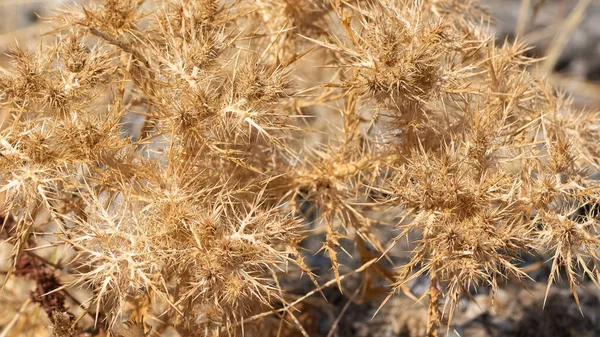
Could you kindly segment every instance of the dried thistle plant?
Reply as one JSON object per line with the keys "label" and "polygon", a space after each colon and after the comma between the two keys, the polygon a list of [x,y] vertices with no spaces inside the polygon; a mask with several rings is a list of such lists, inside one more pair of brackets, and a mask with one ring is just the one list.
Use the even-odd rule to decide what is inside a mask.
{"label": "dried thistle plant", "polygon": [[[75,319],[70,307],[39,301],[48,314],[57,337],[111,330],[120,322],[130,319],[123,336],[145,336],[144,324],[135,318],[146,317],[157,335],[172,327],[182,336],[214,336],[256,332],[260,336],[291,331],[309,335],[294,311],[309,296],[335,283],[342,292],[344,277],[339,256],[344,241],[353,240],[359,253],[349,255],[358,261],[368,293],[370,274],[390,281],[392,290],[406,291],[406,285],[423,274],[429,278],[427,336],[437,336],[441,325],[450,326],[459,299],[478,286],[496,291],[504,280],[528,278],[520,262],[523,254],[542,252],[552,256],[548,287],[564,274],[575,298],[580,273],[598,285],[598,222],[595,209],[600,193],[597,179],[599,114],[573,111],[567,98],[552,95],[552,89],[532,70],[536,61],[526,57],[527,46],[518,41],[498,46],[482,22],[490,19],[476,3],[453,0],[299,1],[107,0],[79,8],[68,8],[56,15],[50,41],[33,52],[17,46],[10,51],[11,65],[0,70],[0,104],[8,116],[0,133],[0,208],[11,251],[6,279],[29,275],[54,281],[41,290],[72,299],[83,312]],[[374,232],[374,223],[392,207],[397,218],[383,225],[401,228],[391,245],[417,234],[408,262],[391,271],[379,261],[392,248]],[[325,229],[322,247],[331,261],[333,279],[318,279],[304,260],[301,244],[311,221]],[[317,288],[299,300],[290,297],[280,279],[293,277],[294,270],[306,273]],[[330,79],[300,64],[313,50],[324,58]],[[58,246],[69,250],[68,260],[55,264],[36,252]],[[317,137],[316,123],[306,123],[306,110],[313,109],[326,134]],[[69,291],[80,287],[89,290],[88,300],[79,304]],[[24,272],[23,257],[39,261]],[[314,217],[303,209],[302,201],[312,204]],[[95,322],[91,328],[81,326],[88,315]],[[278,327],[271,326],[268,320],[277,312]]]}

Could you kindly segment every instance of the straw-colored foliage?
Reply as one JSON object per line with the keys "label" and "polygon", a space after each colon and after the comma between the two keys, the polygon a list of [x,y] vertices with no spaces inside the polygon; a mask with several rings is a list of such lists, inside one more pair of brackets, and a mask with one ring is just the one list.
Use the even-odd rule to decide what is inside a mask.
{"label": "straw-colored foliage", "polygon": [[[345,277],[340,260],[344,242],[353,241],[358,248],[354,258],[364,266],[357,272],[376,271],[390,282],[390,296],[404,296],[406,285],[422,274],[429,278],[427,336],[435,336],[452,322],[452,314],[460,298],[478,286],[496,290],[507,280],[528,278],[520,258],[531,253],[549,254],[550,285],[563,276],[577,298],[576,288],[582,276],[598,284],[598,223],[594,210],[600,196],[600,183],[592,177],[598,169],[600,117],[596,113],[573,111],[567,98],[557,96],[534,70],[537,62],[524,56],[528,47],[520,42],[497,44],[487,28],[488,16],[474,1],[452,0],[262,0],[254,1],[168,0],[161,1],[109,0],[60,10],[52,20],[54,29],[36,49],[10,48],[11,65],[0,70],[0,100],[5,118],[0,133],[0,187],[4,238],[11,248],[7,278],[29,278],[53,298],[39,301],[59,337],[77,336],[84,316],[94,317],[96,329],[122,336],[160,335],[168,326],[183,336],[280,335],[291,330],[309,335],[295,315],[305,301],[287,296],[285,282],[305,273],[317,289],[337,285],[342,291]],[[312,222],[323,225],[322,251],[331,260],[332,279],[317,278],[306,259],[302,241],[317,234],[307,230]],[[384,268],[387,250],[406,237],[415,240],[409,258],[395,269]],[[80,305],[84,310],[78,317],[64,304],[69,290],[89,289],[90,299]],[[53,264],[35,252],[57,246],[69,251],[68,260]],[[393,236],[383,240],[372,230],[375,222]],[[142,319],[161,325],[152,332]],[[380,220],[390,212],[396,212],[391,221]]]}

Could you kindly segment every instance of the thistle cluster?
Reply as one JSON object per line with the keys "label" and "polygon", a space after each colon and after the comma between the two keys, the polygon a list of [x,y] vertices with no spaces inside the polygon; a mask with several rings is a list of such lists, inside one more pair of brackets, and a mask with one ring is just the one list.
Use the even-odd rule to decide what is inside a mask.
{"label": "thistle cluster", "polygon": [[[367,299],[372,275],[389,280],[392,290],[406,290],[406,285],[423,274],[429,277],[427,336],[437,336],[440,325],[450,325],[459,298],[480,286],[495,291],[507,280],[528,278],[521,260],[525,254],[549,254],[551,267],[548,287],[564,274],[574,296],[581,276],[598,284],[598,221],[595,208],[600,196],[600,185],[594,177],[600,163],[600,114],[574,111],[568,99],[555,93],[535,70],[536,61],[525,56],[528,47],[520,41],[497,44],[484,23],[491,20],[477,2],[453,0],[300,1],[278,0],[244,1],[192,0],[107,0],[78,8],[65,8],[52,20],[56,28],[36,50],[10,49],[11,65],[0,69],[0,101],[3,117],[0,133],[0,210],[12,261],[6,280],[27,274],[19,263],[25,257],[40,262],[48,279],[50,266],[63,283],[45,291],[67,295],[76,287],[90,290],[80,318],[67,313],[65,305],[45,308],[57,336],[74,336],[85,331],[81,319],[89,315],[102,329],[115,330],[121,321],[130,320],[122,335],[145,335],[143,317],[161,332],[173,327],[183,336],[215,336],[248,333],[280,335],[287,321],[301,334],[309,335],[294,314],[301,301],[293,301],[279,278],[292,278],[295,270],[306,274],[318,290],[333,284],[343,290],[339,255],[345,241],[354,241],[363,276],[362,296]],[[325,232],[322,248],[332,264],[332,280],[317,279],[305,261],[300,247],[309,226],[319,226]],[[416,237],[407,261],[392,271],[380,261],[398,241]],[[70,252],[63,264],[52,264],[36,252],[47,247],[65,247]],[[274,328],[266,319],[274,312],[280,322]],[[387,229],[383,238],[374,227]]]}

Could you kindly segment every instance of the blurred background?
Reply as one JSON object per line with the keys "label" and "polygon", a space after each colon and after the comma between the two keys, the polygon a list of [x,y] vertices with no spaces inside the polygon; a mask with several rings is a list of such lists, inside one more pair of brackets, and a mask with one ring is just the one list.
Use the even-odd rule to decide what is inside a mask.
{"label": "blurred background", "polygon": [[533,47],[529,54],[536,57],[546,58],[542,63],[543,70],[549,72],[548,80],[557,88],[573,96],[577,105],[585,105],[589,108],[598,108],[600,101],[600,27],[598,23],[600,19],[600,0],[483,0],[482,2],[496,19],[494,27],[497,33],[497,38],[500,42],[506,38],[512,40],[519,35],[524,37],[525,41]]}

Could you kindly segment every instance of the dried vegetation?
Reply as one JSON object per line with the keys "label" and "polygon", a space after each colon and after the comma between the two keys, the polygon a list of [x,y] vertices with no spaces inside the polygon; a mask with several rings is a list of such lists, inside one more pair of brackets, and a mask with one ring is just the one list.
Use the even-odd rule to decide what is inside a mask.
{"label": "dried vegetation", "polygon": [[[353,302],[376,300],[383,308],[390,296],[413,296],[407,286],[420,276],[429,278],[426,325],[414,328],[434,337],[452,327],[452,316],[461,298],[484,286],[494,293],[505,282],[525,282],[524,255],[548,254],[551,272],[547,287],[565,277],[574,297],[581,278],[598,284],[598,182],[600,114],[574,111],[567,98],[555,94],[535,71],[535,61],[525,56],[527,46],[519,41],[497,45],[486,27],[489,17],[474,1],[388,0],[361,1],[281,0],[240,1],[194,0],[107,0],[81,7],[64,9],[52,19],[55,29],[35,51],[13,46],[10,67],[0,69],[0,99],[4,116],[0,138],[0,190],[4,240],[11,248],[5,284],[15,278],[27,278],[37,284],[31,299],[44,309],[57,337],[103,334],[133,336],[178,334],[182,336],[257,335],[311,335],[308,325],[317,325],[309,311],[324,289],[337,286]],[[313,274],[302,241],[307,237],[322,237],[322,252],[329,258],[333,273],[330,279]],[[390,268],[388,252],[407,238],[412,250],[405,261]],[[286,287],[303,273],[316,288],[304,296],[292,296]],[[353,242],[358,269],[344,274],[340,254]],[[343,283],[354,272],[362,274],[360,287],[349,293]],[[389,283],[389,296],[377,297],[377,278]],[[80,304],[70,292],[85,288],[90,296]],[[376,228],[388,228],[383,239]]]}

